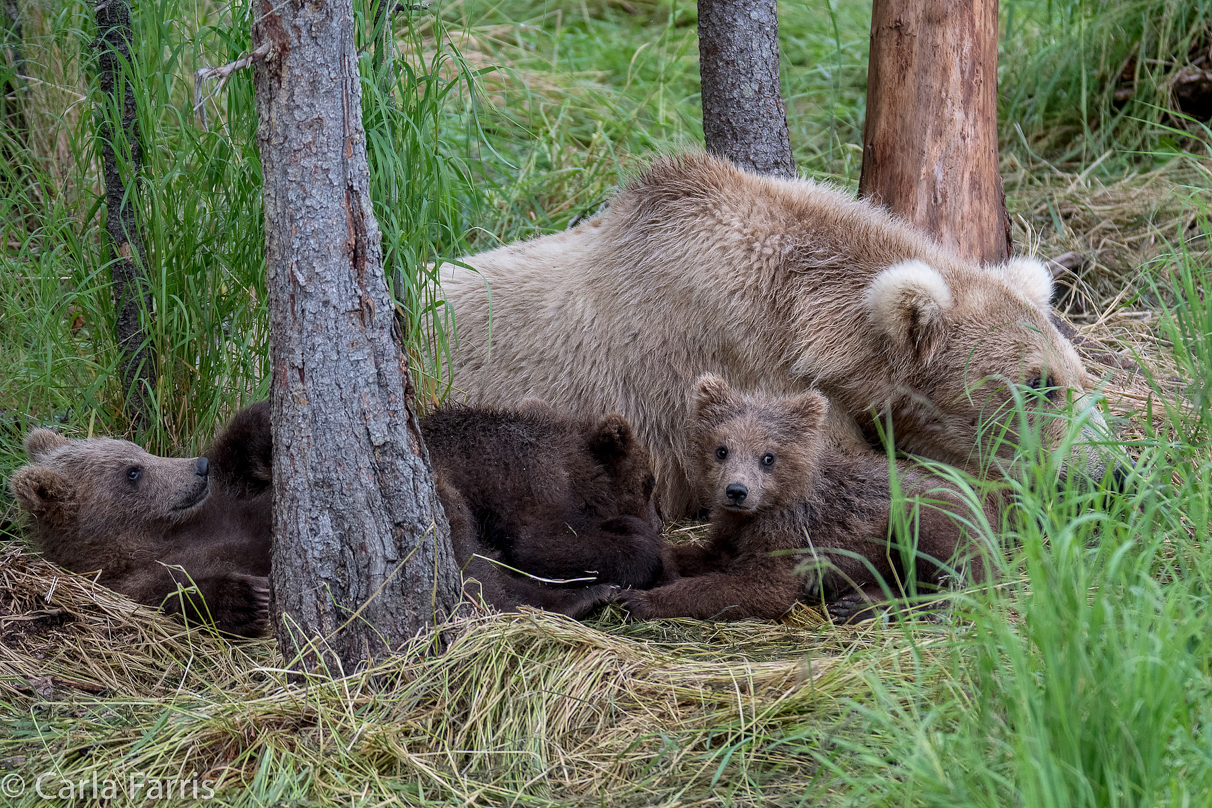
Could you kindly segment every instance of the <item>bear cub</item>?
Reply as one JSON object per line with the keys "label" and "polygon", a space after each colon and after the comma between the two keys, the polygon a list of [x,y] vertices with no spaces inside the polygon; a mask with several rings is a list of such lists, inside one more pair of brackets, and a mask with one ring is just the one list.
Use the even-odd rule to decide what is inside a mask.
{"label": "bear cub", "polygon": [[256,481],[238,482],[244,470],[228,467],[228,457],[214,463],[205,457],[183,459],[158,457],[129,442],[107,438],[70,440],[48,429],[35,429],[26,437],[25,448],[30,463],[15,472],[9,484],[20,507],[30,516],[32,537],[48,560],[77,573],[99,572],[97,581],[148,606],[163,606],[167,612],[186,616],[191,622],[212,622],[223,632],[239,636],[257,636],[267,627],[270,591],[268,577],[272,522],[268,496],[258,496]]}
{"label": "bear cub", "polygon": [[[588,420],[569,417],[534,399],[513,410],[446,405],[420,421],[420,427],[435,473],[435,488],[450,524],[452,547],[465,579],[465,591],[504,611],[526,604],[578,618],[609,600],[617,587],[650,586],[662,572],[663,542],[653,496],[655,480],[647,454],[620,415]],[[272,441],[270,402],[259,402],[238,413],[208,450],[214,482],[271,513]]]}
{"label": "bear cub", "polygon": [[[778,619],[798,600],[825,604],[833,620],[843,622],[874,616],[873,604],[884,601],[911,572],[922,589],[940,588],[951,571],[967,568],[972,579],[982,581],[985,568],[975,542],[969,542],[970,509],[943,481],[898,462],[898,476],[906,496],[921,496],[921,505],[908,521],[916,536],[889,538],[892,505],[888,460],[878,454],[845,454],[828,442],[824,430],[829,401],[815,391],[789,397],[741,394],[716,375],[707,374],[699,378],[692,402],[691,438],[702,496],[711,506],[710,534],[705,544],[673,547],[667,584],[648,591],[624,591],[617,598],[633,619],[676,617],[734,620],[748,618]],[[900,548],[916,546],[916,554]]]}
{"label": "bear cub", "polygon": [[474,595],[474,580],[485,603],[504,610],[528,604],[578,618],[609,599],[617,587],[650,587],[663,572],[661,524],[653,498],[655,479],[648,456],[621,415],[586,420],[569,417],[534,399],[513,410],[446,405],[419,422],[436,476],[439,497],[450,522],[453,548]]}
{"label": "bear cub", "polygon": [[[610,599],[617,587],[652,585],[663,572],[661,524],[653,499],[655,480],[647,454],[620,415],[588,420],[569,417],[536,400],[528,400],[515,410],[444,405],[419,423],[435,474],[435,487],[451,528],[452,549],[465,578],[465,592],[500,610],[512,610],[524,604],[579,618]],[[272,442],[269,402],[261,402],[237,414],[208,452],[222,484],[248,497],[264,497],[264,508],[270,509]]]}

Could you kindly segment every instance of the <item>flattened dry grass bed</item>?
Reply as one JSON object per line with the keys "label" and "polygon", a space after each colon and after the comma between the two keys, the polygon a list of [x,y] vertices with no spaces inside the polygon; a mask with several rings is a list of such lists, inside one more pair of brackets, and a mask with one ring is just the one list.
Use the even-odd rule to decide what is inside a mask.
{"label": "flattened dry grass bed", "polygon": [[318,677],[306,687],[287,682],[276,647],[271,641],[231,644],[179,624],[77,576],[71,576],[13,545],[0,553],[0,761],[30,781],[48,771],[63,779],[169,779],[192,775],[218,781],[219,796],[290,794],[345,804],[357,794],[439,801],[537,804],[597,802],[649,804],[658,794],[708,797],[713,791],[747,789],[746,769],[762,770],[762,794],[802,794],[816,763],[778,744],[776,739],[837,714],[838,699],[862,698],[872,665],[890,672],[921,664],[944,634],[928,629],[915,645],[898,628],[833,628],[813,610],[800,607],[783,623],[714,624],[688,620],[626,626],[613,611],[591,625],[540,612],[466,617],[449,627],[455,641],[443,656],[428,655],[425,641],[376,669],[352,677]]}

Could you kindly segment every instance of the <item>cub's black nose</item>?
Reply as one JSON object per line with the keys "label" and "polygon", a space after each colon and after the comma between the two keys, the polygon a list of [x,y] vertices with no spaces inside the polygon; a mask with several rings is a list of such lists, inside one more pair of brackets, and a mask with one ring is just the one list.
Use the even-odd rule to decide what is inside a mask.
{"label": "cub's black nose", "polygon": [[728,499],[734,504],[741,504],[747,498],[748,492],[747,487],[741,484],[734,483],[728,485],[725,492]]}
{"label": "cub's black nose", "polygon": [[208,474],[208,469],[209,465],[207,457],[198,457],[196,463],[196,475],[200,477],[206,477]]}

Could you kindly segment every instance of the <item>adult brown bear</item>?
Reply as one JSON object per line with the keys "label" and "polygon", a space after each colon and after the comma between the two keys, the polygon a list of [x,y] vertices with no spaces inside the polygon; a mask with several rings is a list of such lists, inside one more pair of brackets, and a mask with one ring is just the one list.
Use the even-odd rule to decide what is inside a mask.
{"label": "adult brown bear", "polygon": [[[615,197],[606,212],[566,232],[498,248],[444,267],[442,285],[457,327],[451,379],[472,405],[504,405],[533,396],[586,417],[619,411],[654,456],[660,497],[667,516],[685,515],[699,506],[690,483],[691,453],[685,437],[691,387],[700,373],[716,372],[738,388],[790,395],[815,387],[832,401],[828,432],[835,441],[857,445],[875,440],[875,424],[890,416],[898,448],[968,468],[1015,453],[1008,443],[990,451],[982,426],[992,415],[1010,427],[1011,383],[1031,384],[1047,395],[1042,407],[1056,411],[1092,390],[1092,383],[1072,346],[1049,321],[1051,278],[1040,262],[1024,258],[985,268],[964,261],[884,210],[823,184],[751,175],[703,153],[663,159]],[[1099,479],[1111,468],[1101,451],[1083,450],[1069,462]],[[1045,440],[1056,446],[1070,428],[1067,418],[1042,418]],[[1089,404],[1080,407],[1096,433],[1102,419]]]}

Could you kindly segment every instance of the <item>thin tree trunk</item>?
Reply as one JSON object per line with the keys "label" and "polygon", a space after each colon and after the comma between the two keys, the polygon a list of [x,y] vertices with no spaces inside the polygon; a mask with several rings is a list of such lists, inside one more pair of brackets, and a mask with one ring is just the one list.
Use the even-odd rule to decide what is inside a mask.
{"label": "thin tree trunk", "polygon": [[709,152],[726,158],[742,168],[759,173],[788,177],[796,175],[780,86],[778,28],[775,0],[697,0],[701,87],[705,141]]}
{"label": "thin tree trunk", "polygon": [[255,68],[259,147],[262,161],[271,339],[274,458],[274,535],[272,569],[277,637],[288,659],[300,654],[295,667],[308,670],[337,663],[347,672],[393,650],[448,616],[459,603],[460,580],[412,404],[412,384],[383,271],[379,233],[371,205],[351,0],[301,4],[257,0],[252,44],[272,43],[270,52]]}
{"label": "thin tree trunk", "polygon": [[[3,6],[0,10],[0,17],[4,30],[4,39],[5,59],[7,66],[13,73],[11,84],[11,90],[6,91],[6,95],[10,92],[15,96],[23,91],[22,77],[25,73],[25,66],[23,54],[23,29],[19,5],[17,0],[3,0]],[[13,99],[14,106],[16,106],[16,98]]]}
{"label": "thin tree trunk", "polygon": [[873,6],[863,162],[858,194],[881,202],[971,261],[993,263],[1005,260],[1010,252],[1010,231],[999,172],[997,134],[997,74],[998,0],[874,0]]}
{"label": "thin tree trunk", "polygon": [[[142,156],[135,95],[126,73],[131,63],[130,44],[133,40],[129,6],[125,0],[110,0],[96,4],[95,12],[98,33],[99,77],[103,107],[98,114],[106,200],[106,228],[116,259],[111,265],[112,292],[116,316],[116,338],[120,354],[120,374],[126,397],[127,415],[138,429],[150,423],[155,374],[154,359],[149,349],[141,313],[150,319],[152,308],[152,297],[146,269],[146,255],[137,217],[137,194],[142,165]],[[120,164],[114,148],[121,149],[123,159]],[[115,129],[115,118],[120,124],[120,131]]]}
{"label": "thin tree trunk", "polygon": [[[23,77],[26,71],[23,53],[23,29],[19,5],[15,0],[3,0],[0,10],[0,25],[3,29],[3,57],[6,74],[5,80],[0,86],[0,119],[15,141],[23,145],[26,141],[28,129],[24,114],[25,92],[26,88]],[[16,158],[15,147],[9,144],[6,137],[4,144],[0,144],[0,158],[12,163]]]}

